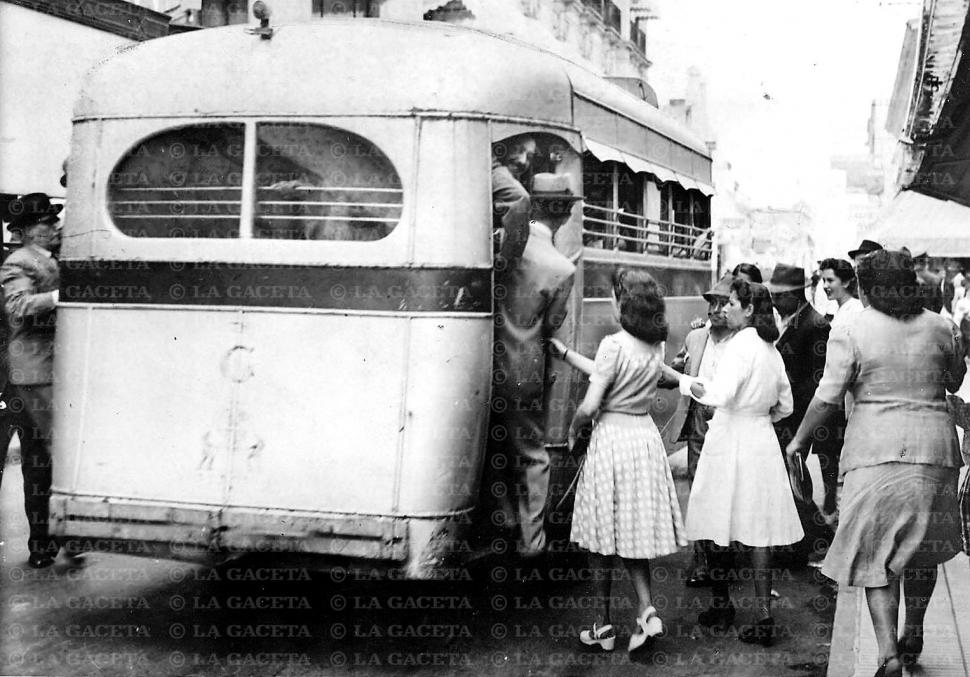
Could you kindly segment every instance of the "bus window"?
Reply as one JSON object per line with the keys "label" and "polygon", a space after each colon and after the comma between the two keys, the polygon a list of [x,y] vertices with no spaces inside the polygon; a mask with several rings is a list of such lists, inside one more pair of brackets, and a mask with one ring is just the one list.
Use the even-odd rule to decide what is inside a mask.
{"label": "bus window", "polygon": [[384,238],[394,229],[401,217],[403,193],[399,176],[387,157],[375,146],[363,137],[336,128],[304,123],[262,123],[257,125],[256,173],[257,199],[254,237],[275,239],[372,241]]}
{"label": "bus window", "polygon": [[135,146],[118,164],[108,180],[108,208],[117,227],[125,234],[134,237],[160,237],[235,238],[239,235],[244,133],[243,124],[222,123],[176,128],[151,137]]}
{"label": "bus window", "polygon": [[613,163],[599,161],[592,153],[586,152],[583,156],[584,227],[583,242],[585,246],[604,249],[614,249],[615,240],[611,232],[609,212],[613,207]]}

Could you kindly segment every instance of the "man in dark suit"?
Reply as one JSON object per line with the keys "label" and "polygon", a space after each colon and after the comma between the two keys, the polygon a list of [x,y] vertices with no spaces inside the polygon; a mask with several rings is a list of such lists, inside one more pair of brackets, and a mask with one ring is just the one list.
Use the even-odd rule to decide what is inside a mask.
{"label": "man in dark suit", "polygon": [[[774,425],[783,451],[793,438],[806,412],[824,371],[829,327],[828,321],[814,309],[806,298],[805,289],[810,285],[803,268],[780,263],[775,268],[767,285],[775,307],[781,318],[780,336],[775,345],[784,361],[793,396],[793,414]],[[805,535],[803,541],[793,547],[794,563],[803,563],[811,557],[817,557],[825,552],[832,538],[832,533],[811,497],[809,489],[807,502],[796,502]],[[827,426],[816,430],[813,435],[813,447],[818,453],[822,445],[838,444],[837,430]]]}
{"label": "man in dark suit", "polygon": [[549,455],[545,445],[545,434],[546,344],[563,323],[575,275],[575,265],[555,247],[553,239],[556,232],[570,217],[574,204],[582,198],[572,193],[567,175],[540,173],[533,178],[530,233],[521,257],[511,262],[506,274],[498,278],[501,291],[496,290],[495,340],[491,432],[483,481],[481,503],[494,511],[490,518],[491,524],[518,527],[516,551],[523,559],[542,555],[546,547],[544,512],[549,480]]}
{"label": "man in dark suit", "polygon": [[[712,378],[725,342],[735,333],[727,325],[727,321],[723,311],[730,296],[730,288],[734,278],[731,273],[726,273],[713,288],[703,294],[703,298],[708,302],[708,323],[689,332],[685,338],[684,345],[670,366],[675,370],[693,377]],[[688,461],[687,469],[689,482],[693,480],[714,408],[704,405],[689,397],[683,397],[678,410],[686,409],[686,415],[677,441],[686,441]],[[693,547],[692,565],[685,582],[686,587],[701,587],[710,584],[707,541],[695,541]],[[675,388],[679,383],[661,378],[657,385],[664,388]]]}
{"label": "man in dark suit", "polygon": [[10,254],[0,268],[3,290],[4,309],[9,329],[6,401],[9,406],[12,425],[17,429],[21,444],[21,464],[24,481],[25,503],[30,532],[28,544],[30,556],[28,561],[31,567],[42,568],[52,564],[59,547],[48,531],[51,478],[52,384],[55,314],[59,281],[58,265],[50,250],[61,206],[51,204],[47,194],[33,193],[24,196],[9,206],[12,219],[7,227],[11,232],[20,233],[23,246]]}

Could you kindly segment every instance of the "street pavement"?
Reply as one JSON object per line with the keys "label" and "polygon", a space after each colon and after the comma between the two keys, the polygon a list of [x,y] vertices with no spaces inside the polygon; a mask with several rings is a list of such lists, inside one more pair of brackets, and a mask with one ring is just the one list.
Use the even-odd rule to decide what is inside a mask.
{"label": "street pavement", "polygon": [[[326,573],[277,568],[263,561],[214,569],[183,563],[104,553],[90,554],[83,567],[74,567],[61,555],[54,567],[38,571],[26,568],[26,524],[17,454],[13,454],[0,494],[0,675],[198,676],[389,675],[612,675],[820,677],[826,674],[835,606],[834,592],[812,568],[780,573],[773,586],[779,593],[774,612],[783,636],[773,648],[751,646],[737,641],[735,628],[715,633],[696,624],[696,615],[709,605],[709,589],[689,590],[683,586],[687,552],[653,561],[655,604],[669,631],[640,655],[629,657],[625,647],[634,616],[631,588],[625,579],[615,595],[614,618],[621,632],[615,653],[586,652],[577,641],[578,631],[592,619],[591,572],[577,553],[552,554],[543,569],[520,569],[497,561],[458,581],[416,582],[380,580],[366,572],[355,576],[341,569]],[[732,589],[741,624],[753,619],[753,610],[737,595],[753,591],[745,571]],[[687,482],[678,479],[682,502],[686,508]]]}

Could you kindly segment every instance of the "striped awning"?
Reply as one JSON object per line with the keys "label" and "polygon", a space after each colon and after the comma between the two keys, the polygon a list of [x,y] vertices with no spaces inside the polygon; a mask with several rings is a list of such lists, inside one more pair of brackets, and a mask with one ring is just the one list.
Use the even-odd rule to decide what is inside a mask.
{"label": "striped awning", "polygon": [[584,136],[583,141],[587,150],[602,162],[611,161],[623,164],[635,172],[654,175],[662,182],[676,182],[686,189],[692,189],[697,190],[708,196],[714,195],[713,187],[657,164],[613,147],[596,141]]}

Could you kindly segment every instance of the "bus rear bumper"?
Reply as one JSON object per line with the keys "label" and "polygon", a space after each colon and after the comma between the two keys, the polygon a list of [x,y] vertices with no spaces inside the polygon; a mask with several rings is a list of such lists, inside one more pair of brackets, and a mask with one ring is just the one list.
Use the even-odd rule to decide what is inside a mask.
{"label": "bus rear bumper", "polygon": [[149,501],[55,494],[51,498],[50,530],[53,536],[73,540],[78,549],[141,556],[164,557],[207,564],[216,564],[246,554],[270,555],[282,562],[314,562],[322,569],[348,562],[369,562],[388,570],[398,570],[408,578],[436,578],[438,569],[453,561],[462,525],[467,523],[467,510],[434,517],[406,517],[345,514],[229,506],[175,505]]}

